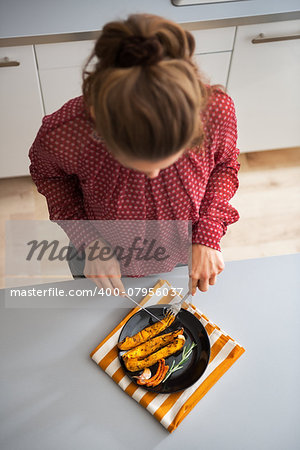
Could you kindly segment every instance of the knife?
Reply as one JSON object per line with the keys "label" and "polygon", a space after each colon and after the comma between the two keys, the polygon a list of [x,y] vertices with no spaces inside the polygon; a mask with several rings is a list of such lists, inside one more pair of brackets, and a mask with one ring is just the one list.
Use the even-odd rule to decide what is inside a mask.
{"label": "knife", "polygon": [[134,303],[140,308],[146,312],[151,316],[157,321],[162,322],[162,320],[157,317],[145,308],[138,303],[131,297],[126,293],[125,292],[125,297],[132,301]]}

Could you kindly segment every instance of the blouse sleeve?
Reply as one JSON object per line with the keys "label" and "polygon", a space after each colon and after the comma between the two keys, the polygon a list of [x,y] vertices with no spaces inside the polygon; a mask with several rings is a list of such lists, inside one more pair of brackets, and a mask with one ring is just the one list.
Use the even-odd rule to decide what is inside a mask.
{"label": "blouse sleeve", "polygon": [[237,159],[240,151],[236,148],[237,134],[237,125],[234,104],[229,96],[226,105],[225,113],[220,121],[221,122],[218,128],[219,136],[219,144],[214,156],[215,164],[214,168],[211,173],[207,184],[205,194],[201,203],[199,213],[199,221],[193,224],[192,241],[194,243],[202,244],[220,251],[220,241],[222,237],[226,232],[227,226],[235,222],[239,219],[239,215],[236,209],[230,205],[229,201],[233,196],[238,188],[239,184],[237,173],[240,167],[240,164]]}
{"label": "blouse sleeve", "polygon": [[66,233],[73,244],[78,250],[86,247],[91,241],[99,238],[99,233],[89,220],[85,211],[82,192],[79,183],[78,177],[74,174],[69,174],[64,171],[56,161],[54,156],[48,151],[45,139],[45,132],[42,125],[29,151],[29,156],[31,163],[29,167],[30,173],[33,180],[37,187],[38,192],[45,196],[48,207],[50,220],[57,223]]}

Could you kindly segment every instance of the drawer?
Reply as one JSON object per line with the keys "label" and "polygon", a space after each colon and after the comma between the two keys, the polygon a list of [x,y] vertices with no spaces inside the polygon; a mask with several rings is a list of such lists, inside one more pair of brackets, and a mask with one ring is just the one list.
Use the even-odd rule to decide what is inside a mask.
{"label": "drawer", "polygon": [[[79,66],[84,64],[92,50],[95,42],[94,40],[90,40],[86,41],[78,41],[62,43],[46,44],[36,45],[35,47],[39,70],[67,67]],[[199,30],[190,31],[195,38],[196,44],[195,54],[227,51],[231,51],[233,47],[234,37],[236,27],[227,27],[225,28]]]}
{"label": "drawer", "polygon": [[190,31],[195,38],[196,44],[195,54],[218,52],[225,51],[232,51],[233,47],[235,33],[236,27],[227,27],[225,28],[220,28],[201,30],[196,30]]}
{"label": "drawer", "polygon": [[35,45],[35,48],[38,65],[39,70],[43,70],[67,67],[72,67],[83,66],[93,49],[95,41],[93,40],[89,40],[87,41],[78,41],[62,43],[47,44]]}

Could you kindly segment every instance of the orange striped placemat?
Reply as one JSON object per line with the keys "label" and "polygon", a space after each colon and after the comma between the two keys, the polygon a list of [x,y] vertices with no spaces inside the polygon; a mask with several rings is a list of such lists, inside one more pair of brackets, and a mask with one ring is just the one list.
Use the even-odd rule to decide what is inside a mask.
{"label": "orange striped placemat", "polygon": [[[91,352],[90,356],[125,392],[145,408],[170,432],[176,429],[181,422],[197,403],[242,354],[245,350],[238,343],[211,321],[191,303],[184,303],[183,308],[193,313],[204,325],[209,336],[211,348],[210,360],[205,372],[197,382],[183,391],[170,394],[159,394],[148,391],[132,382],[125,373],[119,361],[117,344],[121,329],[131,316],[139,311],[139,307],[134,308],[108,336]],[[144,306],[171,303],[179,300],[172,296],[173,288],[167,280],[159,280],[153,288],[153,295],[149,294],[139,303]]]}

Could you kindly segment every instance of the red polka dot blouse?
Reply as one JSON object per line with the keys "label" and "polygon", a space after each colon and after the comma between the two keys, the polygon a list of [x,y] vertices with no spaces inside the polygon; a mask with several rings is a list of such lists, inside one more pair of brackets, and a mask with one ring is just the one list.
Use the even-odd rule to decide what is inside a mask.
{"label": "red polka dot blouse", "polygon": [[[39,192],[46,197],[51,221],[67,220],[63,228],[76,248],[85,247],[92,241],[98,238],[99,234],[90,221],[95,220],[142,220],[192,220],[192,242],[202,244],[220,251],[220,240],[225,233],[228,225],[237,221],[239,217],[238,212],[228,203],[238,188],[237,174],[240,166],[237,160],[239,152],[236,147],[237,131],[234,103],[229,95],[218,89],[212,95],[202,116],[205,133],[204,151],[197,152],[193,149],[183,155],[169,167],[160,171],[158,177],[151,179],[141,172],[123,167],[108,151],[103,140],[95,133],[92,120],[84,107],[82,96],[70,100],[54,113],[44,117],[42,125],[29,151],[30,165],[30,172]],[[86,226],[79,228],[77,220],[89,220]]]}

